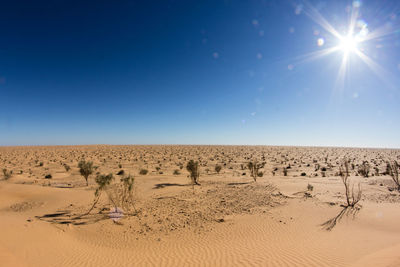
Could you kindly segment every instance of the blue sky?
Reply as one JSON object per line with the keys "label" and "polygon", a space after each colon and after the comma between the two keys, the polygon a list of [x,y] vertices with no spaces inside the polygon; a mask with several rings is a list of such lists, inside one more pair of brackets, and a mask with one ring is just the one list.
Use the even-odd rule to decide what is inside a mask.
{"label": "blue sky", "polygon": [[[0,145],[127,144],[235,144],[382,147],[400,147],[400,3],[396,1],[227,1],[66,1],[16,1],[2,3],[0,14]],[[342,36],[347,36],[351,21],[355,21],[353,41],[360,36],[354,49],[343,48],[343,41],[334,34],[332,27]],[[339,71],[345,56],[347,67]]]}

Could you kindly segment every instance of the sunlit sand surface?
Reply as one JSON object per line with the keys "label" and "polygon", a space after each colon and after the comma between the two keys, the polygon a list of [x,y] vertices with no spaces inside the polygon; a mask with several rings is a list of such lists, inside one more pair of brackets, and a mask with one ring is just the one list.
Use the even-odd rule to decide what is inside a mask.
{"label": "sunlit sand surface", "polygon": [[[0,167],[13,171],[12,177],[5,181],[0,173],[0,257],[2,266],[229,266],[235,265],[254,266],[400,266],[400,214],[399,210],[400,196],[389,175],[384,175],[387,160],[399,160],[400,150],[369,149],[243,146],[63,146],[57,147],[0,147]],[[111,202],[104,196],[90,214],[81,218],[75,218],[89,209],[94,199],[96,173],[90,176],[88,188],[76,165],[83,158],[94,162],[97,173],[112,174],[117,178],[120,170],[135,177],[134,197],[136,213],[119,217],[110,216]],[[344,157],[354,162],[355,168],[350,170],[350,177],[354,183],[361,182],[362,194],[359,211],[343,215],[329,231],[322,225],[339,214],[345,201],[344,189],[339,173],[339,167]],[[190,158],[200,162],[200,186],[192,186],[185,167]],[[252,158],[266,163],[261,176],[255,183],[246,166]],[[358,166],[364,161],[369,161],[370,171],[368,179],[356,174]],[[223,167],[219,174],[215,170],[216,163]],[[147,175],[139,175],[140,169],[148,169]],[[283,167],[289,167],[287,177],[283,173]],[[65,164],[71,167],[66,171]],[[50,174],[52,179],[45,179]]]}

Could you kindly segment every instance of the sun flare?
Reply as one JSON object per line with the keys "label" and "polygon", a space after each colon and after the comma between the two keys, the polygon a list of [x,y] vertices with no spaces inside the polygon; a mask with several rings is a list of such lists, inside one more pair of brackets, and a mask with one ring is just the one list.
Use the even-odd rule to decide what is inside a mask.
{"label": "sun flare", "polygon": [[357,51],[358,40],[354,36],[348,35],[340,38],[340,42],[339,46],[340,50],[344,52],[344,53],[355,52]]}

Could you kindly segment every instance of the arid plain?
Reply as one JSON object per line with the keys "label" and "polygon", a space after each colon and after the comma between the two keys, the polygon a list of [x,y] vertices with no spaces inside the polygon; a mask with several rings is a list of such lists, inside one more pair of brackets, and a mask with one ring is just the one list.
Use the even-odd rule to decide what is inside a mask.
{"label": "arid plain", "polygon": [[[1,266],[231,266],[235,265],[262,266],[400,266],[400,194],[393,179],[393,172],[387,165],[400,159],[400,150],[380,149],[245,146],[99,146],[0,147],[0,249]],[[186,166],[190,160],[198,163],[199,173],[198,186],[193,184]],[[88,186],[78,166],[80,161],[93,162],[93,172],[88,175]],[[360,200],[352,206],[348,206],[343,179],[348,178],[350,203],[360,195]],[[121,203],[121,190],[128,177],[132,187]],[[256,164],[259,168],[252,178],[249,162]],[[111,173],[109,183],[101,184],[100,178]]]}

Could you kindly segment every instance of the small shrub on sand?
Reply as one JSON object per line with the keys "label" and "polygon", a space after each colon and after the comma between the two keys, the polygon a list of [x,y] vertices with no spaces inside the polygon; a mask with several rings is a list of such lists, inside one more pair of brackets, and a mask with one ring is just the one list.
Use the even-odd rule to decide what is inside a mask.
{"label": "small shrub on sand", "polygon": [[95,192],[95,198],[92,206],[87,213],[81,216],[89,214],[93,209],[97,203],[98,203],[103,192],[105,192],[107,196],[115,211],[119,208],[123,208],[124,214],[129,215],[131,210],[134,209],[133,188],[134,190],[134,176],[129,175],[120,179],[119,183],[112,183],[114,179],[113,175],[111,173],[107,175],[103,174],[99,174],[95,179],[96,183],[98,186]]}
{"label": "small shrub on sand", "polygon": [[180,175],[180,171],[177,169],[176,169],[173,171],[173,175]]}
{"label": "small shrub on sand", "polygon": [[9,171],[5,168],[2,170],[4,179],[7,180],[11,178],[13,172],[11,171]]}
{"label": "small shrub on sand", "polygon": [[362,192],[360,182],[358,185],[358,190],[354,192],[354,184],[350,185],[349,174],[349,167],[348,162],[349,161],[345,160],[344,161],[343,167],[340,167],[341,178],[343,183],[345,187],[346,203],[346,207],[355,207],[356,204],[361,200]]}
{"label": "small shrub on sand", "polygon": [[70,166],[67,164],[65,164],[63,165],[67,173],[70,169]]}
{"label": "small shrub on sand", "polygon": [[220,170],[221,172],[222,166],[220,165],[216,165],[215,167],[215,171],[219,174]]}
{"label": "small shrub on sand", "polygon": [[197,161],[195,162],[192,160],[190,160],[187,164],[186,168],[189,173],[190,173],[190,177],[193,185],[200,185],[198,181],[199,179],[200,174],[199,169],[199,164]]}
{"label": "small shrub on sand", "polygon": [[117,173],[117,175],[124,175],[125,174],[124,170],[119,170]]}
{"label": "small shrub on sand", "polygon": [[148,170],[146,169],[141,169],[139,172],[140,175],[146,175],[148,172]]}
{"label": "small shrub on sand", "polygon": [[360,175],[367,178],[369,175],[370,170],[370,166],[368,162],[369,161],[363,161],[363,162],[359,167],[358,171],[359,175]]}
{"label": "small shrub on sand", "polygon": [[45,174],[45,179],[52,179],[52,175],[51,174],[47,174],[46,176]]}
{"label": "small shrub on sand", "polygon": [[78,163],[78,167],[81,175],[85,178],[86,184],[88,187],[88,177],[93,173],[95,169],[93,165],[93,162],[89,161],[87,162],[83,160],[82,160]]}
{"label": "small shrub on sand", "polygon": [[387,166],[389,166],[389,170],[388,171],[390,175],[398,190],[400,191],[400,187],[399,174],[400,165],[396,162],[398,161],[394,161],[393,163],[387,163]]}
{"label": "small shrub on sand", "polygon": [[252,176],[255,182],[256,182],[259,173],[261,172],[258,170],[264,167],[262,163],[258,163],[257,161],[250,161],[252,162],[248,162],[247,166],[250,171],[251,178]]}

